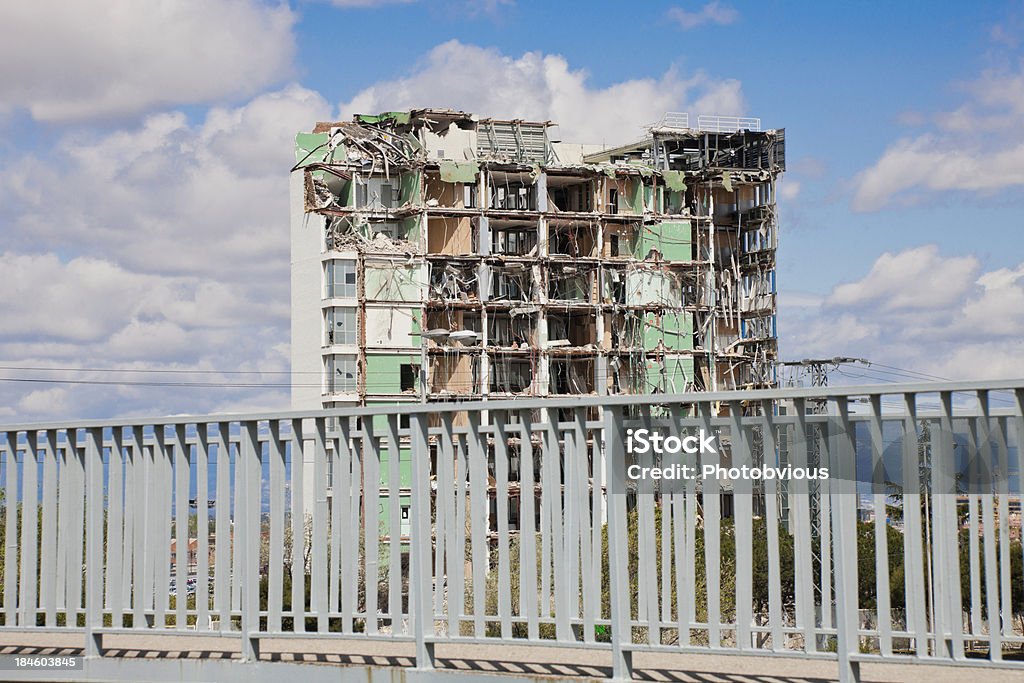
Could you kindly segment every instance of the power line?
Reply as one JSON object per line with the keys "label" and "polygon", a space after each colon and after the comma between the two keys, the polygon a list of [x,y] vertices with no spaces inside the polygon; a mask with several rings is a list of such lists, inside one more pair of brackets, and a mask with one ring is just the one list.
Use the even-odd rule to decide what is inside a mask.
{"label": "power line", "polygon": [[250,371],[236,370],[189,370],[153,369],[103,368],[66,367],[24,366],[0,365],[0,370],[29,371],[91,372],[130,373],[196,374],[320,374],[314,371],[288,371],[254,370]]}
{"label": "power line", "polygon": [[225,388],[250,388],[254,387],[267,388],[275,387],[286,388],[294,386],[322,386],[318,384],[304,384],[282,383],[277,384],[265,383],[190,382],[168,381],[164,382],[152,381],[125,381],[107,380],[27,378],[5,377],[0,377],[0,382],[64,384],[123,386],[157,386],[180,387]]}

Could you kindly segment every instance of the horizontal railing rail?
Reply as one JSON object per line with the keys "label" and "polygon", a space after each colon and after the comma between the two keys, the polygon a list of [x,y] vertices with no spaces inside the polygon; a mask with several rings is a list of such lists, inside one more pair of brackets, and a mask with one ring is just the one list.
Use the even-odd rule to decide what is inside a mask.
{"label": "horizontal railing rail", "polygon": [[[860,661],[974,662],[980,655],[992,666],[1012,666],[1011,650],[1024,648],[1021,518],[1024,379],[636,396],[583,396],[249,414],[58,422],[0,427],[3,554],[0,630],[40,629],[82,631],[88,656],[102,657],[104,634],[208,633],[239,638],[243,661],[257,661],[263,638],[348,637],[413,641],[419,668],[433,667],[436,643],[482,642],[590,647],[609,651],[615,676],[629,678],[633,651],[722,651],[836,659],[842,680],[855,680]],[[642,430],[708,446],[698,453],[655,453],[638,445]]]}

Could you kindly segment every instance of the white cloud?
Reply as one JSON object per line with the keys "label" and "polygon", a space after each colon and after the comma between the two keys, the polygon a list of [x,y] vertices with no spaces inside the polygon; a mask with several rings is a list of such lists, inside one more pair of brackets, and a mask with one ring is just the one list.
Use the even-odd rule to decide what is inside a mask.
{"label": "white cloud", "polygon": [[938,193],[965,192],[987,195],[997,191],[1024,186],[1024,133],[1018,123],[1024,115],[1024,61],[1011,71],[986,71],[970,84],[962,87],[969,99],[953,111],[940,113],[932,117],[934,130],[912,137],[904,137],[891,144],[875,163],[857,175],[852,205],[858,211],[875,211],[896,203],[914,203]]}
{"label": "white cloud", "polygon": [[778,191],[779,198],[785,200],[792,200],[797,198],[801,189],[801,182],[795,179],[789,178],[780,183]]}
{"label": "white cloud", "polygon": [[332,5],[341,8],[373,8],[387,5],[404,4],[411,4],[419,0],[329,0]]}
{"label": "white cloud", "polygon": [[34,390],[23,397],[18,403],[18,410],[31,415],[48,414],[58,414],[69,410],[68,391],[60,387]]}
{"label": "white cloud", "polygon": [[507,56],[494,49],[469,45],[453,40],[437,46],[405,77],[378,83],[360,92],[340,106],[343,114],[362,113],[417,107],[451,107],[481,115],[555,121],[560,125],[563,139],[571,142],[624,143],[642,135],[641,126],[661,118],[666,111],[686,111],[711,114],[741,114],[745,108],[740,82],[734,79],[716,80],[699,71],[685,78],[673,67],[659,77],[627,80],[603,88],[590,86],[587,71],[572,69],[564,57],[530,51],[518,57]]}
{"label": "white cloud", "polygon": [[668,10],[667,16],[685,30],[689,30],[707,24],[728,25],[738,21],[739,15],[737,10],[716,0],[712,0],[696,11],[691,11],[678,7],[673,7]]}
{"label": "white cloud", "polygon": [[[517,0],[448,0],[448,9],[452,14],[457,13],[463,18],[476,18],[482,16],[497,17],[502,9],[514,6]],[[414,4],[421,0],[326,0],[334,6],[343,9],[374,9],[389,6]]]}
{"label": "white cloud", "polygon": [[836,286],[825,305],[871,307],[888,311],[945,308],[959,300],[974,283],[979,264],[973,256],[943,258],[935,245],[927,245],[897,253],[885,253],[878,257],[869,273],[861,280]]}
{"label": "white cloud", "polygon": [[57,0],[0,3],[0,109],[26,108],[36,120],[62,122],[133,115],[163,107],[212,102],[251,95],[289,76],[295,47],[291,28],[296,18],[285,3],[268,4],[257,0],[208,0],[199,7],[183,0],[164,0],[158,3],[99,0],[88,2],[64,2]]}
{"label": "white cloud", "polygon": [[1015,268],[984,271],[979,261],[971,256],[943,256],[933,244],[880,256],[862,279],[836,286],[818,306],[799,305],[808,301],[780,295],[780,332],[785,358],[850,356],[866,358],[877,363],[957,379],[1021,376],[1020,358],[1024,348],[1024,262]]}
{"label": "white cloud", "polygon": [[278,92],[260,96],[239,108],[210,110],[204,122],[192,125],[178,112],[149,116],[140,126],[100,136],[72,134],[60,141],[52,153],[24,155],[0,164],[0,214],[8,246],[25,251],[49,249],[109,259],[132,271],[162,274],[214,274],[218,279],[236,281],[257,292],[275,278],[286,292],[288,260],[287,213],[288,171],[294,162],[293,133],[330,116],[330,106],[316,93],[293,85]]}
{"label": "white cloud", "polygon": [[[288,172],[294,162],[294,133],[332,116],[331,108],[317,93],[294,86],[258,97],[238,108],[215,108],[194,125],[178,112],[151,115],[137,126],[101,135],[70,132],[51,150],[0,161],[0,233],[6,252],[0,255],[0,319],[19,321],[0,328],[0,358],[19,366],[288,371]],[[220,388],[104,386],[67,385],[67,410],[44,411],[41,397],[18,409],[18,418],[210,411],[236,400],[273,407],[286,406],[287,390],[276,386]],[[0,383],[0,404],[18,406],[38,384]],[[88,380],[137,381],[138,374],[61,372],[44,376]],[[238,375],[142,375],[144,379],[239,383]],[[256,375],[241,376],[241,381],[258,384],[288,384],[288,375]]]}

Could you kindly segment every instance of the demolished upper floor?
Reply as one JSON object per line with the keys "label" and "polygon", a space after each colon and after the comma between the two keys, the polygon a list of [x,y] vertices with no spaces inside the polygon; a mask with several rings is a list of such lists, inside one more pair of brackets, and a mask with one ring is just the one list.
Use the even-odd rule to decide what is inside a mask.
{"label": "demolished upper floor", "polygon": [[296,139],[296,167],[344,175],[349,171],[392,173],[390,169],[436,167],[447,180],[470,177],[482,162],[493,168],[522,169],[535,173],[547,168],[590,170],[612,175],[618,170],[634,169],[643,174],[708,173],[724,169],[755,172],[762,178],[785,171],[785,129],[761,131],[760,119],[721,117],[699,117],[694,128],[685,114],[671,113],[646,129],[648,134],[634,143],[609,148],[603,145],[562,142],[555,122],[481,118],[465,112],[448,109],[416,109],[408,111],[354,116],[352,121],[318,123],[311,133],[300,133]]}

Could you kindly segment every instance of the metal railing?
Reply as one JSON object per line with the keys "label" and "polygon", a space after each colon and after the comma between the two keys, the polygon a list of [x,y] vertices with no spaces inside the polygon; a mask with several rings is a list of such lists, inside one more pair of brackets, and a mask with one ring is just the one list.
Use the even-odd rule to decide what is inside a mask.
{"label": "metal railing", "polygon": [[[2,465],[4,550],[1,633],[45,629],[83,633],[86,656],[102,657],[105,634],[211,632],[240,638],[242,661],[258,661],[261,639],[334,635],[414,642],[417,668],[432,668],[438,642],[588,647],[610,651],[614,677],[630,678],[634,651],[753,653],[835,659],[842,680],[855,680],[860,661],[966,662],[1007,667],[1003,651],[1024,646],[1020,623],[1024,594],[1012,581],[1022,553],[1019,543],[1024,381],[983,382],[668,395],[558,398],[459,404],[404,405],[236,416],[229,415],[6,426]],[[677,435],[715,434],[719,448],[673,461],[627,453],[626,442],[641,427]],[[629,465],[665,467],[675,461],[725,469],[725,475],[654,481],[628,477]],[[730,478],[728,468],[830,468],[813,493],[806,478]]]}
{"label": "metal railing", "polygon": [[647,125],[648,128],[665,128],[686,130],[689,129],[689,114],[685,112],[666,112],[660,121]]}
{"label": "metal railing", "polygon": [[730,133],[737,132],[741,130],[761,131],[761,122],[760,118],[754,118],[708,115],[702,115],[698,117],[697,129],[703,131],[725,133]]}

